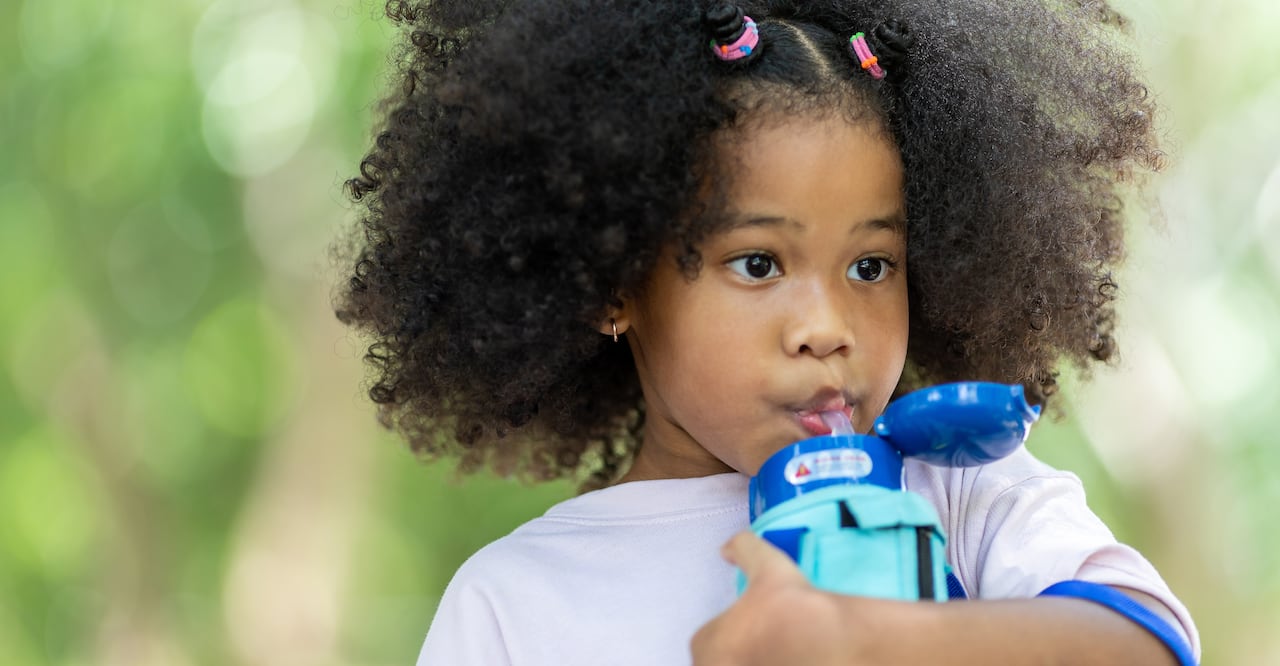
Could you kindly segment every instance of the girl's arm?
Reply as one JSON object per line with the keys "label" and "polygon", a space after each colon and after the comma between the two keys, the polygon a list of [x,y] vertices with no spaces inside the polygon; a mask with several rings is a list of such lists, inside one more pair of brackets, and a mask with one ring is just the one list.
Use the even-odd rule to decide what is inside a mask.
{"label": "girl's arm", "polygon": [[[725,557],[742,569],[750,584],[735,605],[703,627],[691,642],[695,666],[742,666],[788,664],[834,665],[944,663],[957,666],[965,664],[1178,664],[1172,652],[1152,634],[1125,617],[1101,605],[1079,599],[1063,597],[943,603],[889,601],[828,593],[813,588],[785,554],[749,532],[736,536],[725,548]],[[1168,614],[1159,602],[1138,592],[1131,596],[1162,616]]]}

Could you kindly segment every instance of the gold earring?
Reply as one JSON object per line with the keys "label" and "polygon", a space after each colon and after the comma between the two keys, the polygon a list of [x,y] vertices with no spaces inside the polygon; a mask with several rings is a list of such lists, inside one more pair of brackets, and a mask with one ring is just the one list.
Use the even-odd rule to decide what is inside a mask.
{"label": "gold earring", "polygon": [[619,341],[618,334],[616,322],[612,317],[610,321],[612,329],[612,334],[613,342],[616,343]]}

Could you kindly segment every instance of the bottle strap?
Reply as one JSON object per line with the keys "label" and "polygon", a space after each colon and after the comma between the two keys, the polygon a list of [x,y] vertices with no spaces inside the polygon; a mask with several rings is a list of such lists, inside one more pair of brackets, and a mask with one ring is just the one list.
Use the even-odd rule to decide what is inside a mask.
{"label": "bottle strap", "polygon": [[1104,606],[1122,615],[1150,632],[1172,652],[1182,666],[1196,666],[1197,662],[1188,643],[1169,623],[1129,596],[1107,585],[1078,580],[1070,580],[1057,583],[1042,591],[1039,596],[1057,596],[1072,597],[1087,600]]}

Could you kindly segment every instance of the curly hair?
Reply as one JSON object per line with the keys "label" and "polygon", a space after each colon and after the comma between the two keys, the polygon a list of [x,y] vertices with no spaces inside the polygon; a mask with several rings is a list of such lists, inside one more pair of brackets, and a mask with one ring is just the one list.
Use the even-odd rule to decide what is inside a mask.
{"label": "curly hair", "polygon": [[[624,473],[638,445],[645,412],[630,350],[597,332],[619,294],[636,293],[669,243],[690,276],[698,272],[698,242],[718,224],[715,197],[708,203],[706,183],[721,192],[709,139],[763,113],[816,114],[840,110],[890,131],[904,161],[908,228],[910,327],[907,364],[898,392],[935,382],[979,379],[1023,384],[1035,403],[1048,400],[1063,361],[1084,369],[1115,354],[1113,270],[1122,257],[1122,198],[1129,184],[1161,166],[1151,103],[1122,38],[1123,20],[1101,0],[951,0],[745,1],[738,4],[759,26],[761,49],[739,62],[722,62],[708,49],[707,4],[694,0],[445,0],[387,3],[387,14],[406,29],[397,57],[399,85],[387,96],[376,142],[347,188],[361,206],[345,282],[334,305],[339,318],[373,337],[366,356],[375,372],[369,393],[385,426],[396,429],[424,457],[457,456],[464,471],[484,466],[534,479],[571,477],[594,487]],[[885,26],[908,29],[914,41],[881,81],[866,75],[848,53],[848,37],[859,30],[886,40]]]}

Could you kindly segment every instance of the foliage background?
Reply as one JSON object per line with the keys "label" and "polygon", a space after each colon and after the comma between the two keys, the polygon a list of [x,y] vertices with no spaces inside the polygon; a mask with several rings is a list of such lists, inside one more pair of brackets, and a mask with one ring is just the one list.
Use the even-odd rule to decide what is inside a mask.
{"label": "foliage background", "polygon": [[[334,274],[325,249],[352,213],[340,190],[368,143],[372,104],[385,83],[389,27],[370,0],[25,0],[0,4],[0,661],[14,665],[411,664],[448,575],[470,552],[572,492],[562,484],[530,489],[486,476],[457,482],[446,465],[418,466],[400,444],[377,430],[361,386],[360,344],[337,325],[327,305]],[[1207,664],[1280,664],[1280,522],[1280,450],[1273,433],[1280,396],[1280,288],[1280,4],[1270,0],[1124,0],[1175,152],[1159,189],[1169,220],[1163,228],[1139,227],[1124,289],[1123,364],[1067,391],[1075,419],[1038,426],[1029,445],[1041,456],[1084,477],[1094,506],[1120,536],[1149,555],[1200,621]]]}

